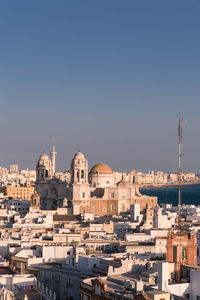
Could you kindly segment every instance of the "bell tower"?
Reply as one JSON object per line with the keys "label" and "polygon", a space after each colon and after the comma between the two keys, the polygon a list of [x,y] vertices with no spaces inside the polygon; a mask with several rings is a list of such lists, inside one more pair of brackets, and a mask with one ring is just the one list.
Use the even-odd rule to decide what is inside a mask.
{"label": "bell tower", "polygon": [[72,175],[71,182],[73,184],[88,184],[88,161],[80,151],[78,151],[75,155],[72,161],[71,166],[71,171]]}
{"label": "bell tower", "polygon": [[71,175],[72,173],[71,180],[72,204],[73,210],[73,214],[77,215],[79,214],[83,215],[84,212],[87,211],[89,204],[90,193],[88,181],[88,162],[84,155],[79,150],[75,155],[72,161],[71,166]]}
{"label": "bell tower", "polygon": [[31,198],[31,209],[40,209],[40,198],[39,194],[35,191]]}
{"label": "bell tower", "polygon": [[51,178],[51,162],[47,154],[43,153],[40,157],[37,163],[36,169],[37,181],[38,182],[44,182],[50,178]]}

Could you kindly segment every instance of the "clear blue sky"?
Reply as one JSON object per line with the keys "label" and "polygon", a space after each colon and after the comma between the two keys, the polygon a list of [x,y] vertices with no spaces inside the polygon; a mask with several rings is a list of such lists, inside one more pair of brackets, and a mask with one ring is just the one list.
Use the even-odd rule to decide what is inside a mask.
{"label": "clear blue sky", "polygon": [[103,0],[99,1],[89,0],[36,0],[32,1],[22,0],[0,0],[0,155],[0,166],[7,166],[11,163],[18,163],[21,168],[34,168],[39,155],[44,151],[49,152],[52,137],[55,137],[57,152],[57,170],[68,169],[74,153],[80,148],[88,159],[90,166],[99,161],[107,163],[115,170],[129,170],[133,169],[147,171],[151,169],[168,171],[177,170],[177,121],[180,110],[184,119],[183,170],[200,172],[200,40],[199,36],[200,24],[200,1],[186,0],[145,0]]}

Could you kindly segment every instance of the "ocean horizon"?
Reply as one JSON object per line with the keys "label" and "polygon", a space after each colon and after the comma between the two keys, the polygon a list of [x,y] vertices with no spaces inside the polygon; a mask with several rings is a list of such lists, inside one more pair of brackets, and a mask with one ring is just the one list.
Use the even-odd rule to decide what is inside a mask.
{"label": "ocean horizon", "polygon": [[[178,204],[178,187],[177,185],[175,186],[159,187],[145,188],[141,188],[140,191],[143,194],[151,196],[157,196],[158,198],[158,203],[168,203],[174,205],[172,206],[177,206]],[[195,205],[197,206],[200,205],[200,184],[193,184],[189,185],[183,185],[181,194],[182,196],[182,204],[186,204]]]}

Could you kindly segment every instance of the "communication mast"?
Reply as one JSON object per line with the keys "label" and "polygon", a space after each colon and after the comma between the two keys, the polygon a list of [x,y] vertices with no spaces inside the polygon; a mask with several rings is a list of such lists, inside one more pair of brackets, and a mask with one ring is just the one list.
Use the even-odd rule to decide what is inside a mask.
{"label": "communication mast", "polygon": [[182,198],[181,200],[182,192],[182,120],[183,119],[179,118],[178,129],[179,148],[178,165],[178,227],[180,231],[181,229],[181,206]]}

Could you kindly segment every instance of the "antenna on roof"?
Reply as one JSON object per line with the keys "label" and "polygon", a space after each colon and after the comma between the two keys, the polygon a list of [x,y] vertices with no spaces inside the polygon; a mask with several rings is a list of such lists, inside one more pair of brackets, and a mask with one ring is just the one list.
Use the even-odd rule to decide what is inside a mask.
{"label": "antenna on roof", "polygon": [[178,227],[180,231],[181,229],[181,200],[182,193],[181,195],[182,189],[182,132],[183,134],[182,127],[182,121],[183,121],[181,117],[179,117],[178,130],[179,147],[178,164]]}

